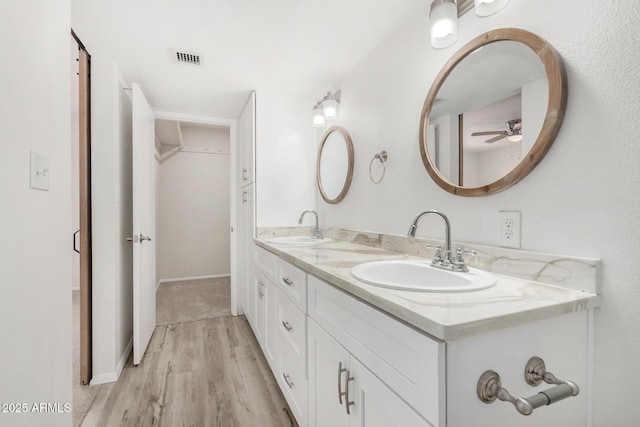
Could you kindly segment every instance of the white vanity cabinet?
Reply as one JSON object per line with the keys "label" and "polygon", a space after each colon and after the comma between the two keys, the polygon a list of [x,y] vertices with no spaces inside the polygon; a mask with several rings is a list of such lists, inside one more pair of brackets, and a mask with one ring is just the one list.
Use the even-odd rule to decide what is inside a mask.
{"label": "white vanity cabinet", "polygon": [[[445,410],[444,390],[445,386],[444,364],[445,360],[445,344],[429,337],[365,304],[314,277],[308,276],[308,287],[309,335],[308,339],[309,363],[309,422],[311,426],[340,425],[361,425],[444,426]],[[352,403],[347,415],[347,401]]]}
{"label": "white vanity cabinet", "polygon": [[278,292],[274,281],[276,276],[277,256],[259,247],[254,247],[255,261],[255,272],[253,292],[253,297],[255,300],[255,317],[252,326],[255,335],[272,370],[276,369],[278,349],[277,342],[277,310]]}
{"label": "white vanity cabinet", "polygon": [[[276,344],[274,374],[296,419],[301,426],[330,427],[351,426],[484,427],[503,426],[536,427],[555,425],[566,427],[593,426],[590,401],[594,398],[591,383],[593,307],[567,308],[565,314],[555,312],[546,317],[534,317],[527,308],[507,316],[494,316],[490,314],[501,304],[512,304],[520,298],[514,284],[498,297],[489,292],[477,292],[471,302],[460,297],[435,295],[424,300],[436,311],[444,305],[449,316],[467,316],[471,309],[477,317],[487,304],[494,305],[485,316],[488,326],[479,328],[477,321],[457,322],[454,326],[442,321],[431,325],[424,323],[429,317],[414,319],[435,331],[430,334],[389,314],[386,310],[398,309],[385,299],[366,302],[341,288],[345,285],[337,275],[337,285],[330,284],[297,267],[256,246],[256,271],[264,275],[261,283],[272,283],[276,298],[268,298],[264,310],[258,304],[256,320],[264,313],[265,329],[255,332],[267,344],[270,324]],[[524,367],[533,356],[543,359],[547,370],[559,379],[574,382],[580,389],[579,394],[535,409],[528,417],[518,412],[513,404],[498,400],[485,404],[478,396],[478,382],[485,371],[495,371],[500,377],[502,386],[515,397],[540,399],[540,393],[556,387],[551,384],[528,385]],[[524,284],[536,288],[530,295],[551,304],[558,298],[557,290],[532,283]],[[419,304],[420,299],[399,293],[407,297],[406,304]],[[273,310],[268,308],[269,301],[275,301]],[[265,355],[270,351],[264,343]]]}
{"label": "white vanity cabinet", "polygon": [[434,425],[423,418],[410,406],[326,332],[311,319],[308,330],[309,338],[309,425],[317,427],[328,426],[336,427],[365,426],[371,427],[408,426],[430,427]]}
{"label": "white vanity cabinet", "polygon": [[306,306],[307,284],[307,274],[298,268],[278,258],[277,263],[277,279],[278,293],[276,319],[278,350],[278,358],[277,369],[274,373],[282,391],[299,425],[307,426],[307,329]]}

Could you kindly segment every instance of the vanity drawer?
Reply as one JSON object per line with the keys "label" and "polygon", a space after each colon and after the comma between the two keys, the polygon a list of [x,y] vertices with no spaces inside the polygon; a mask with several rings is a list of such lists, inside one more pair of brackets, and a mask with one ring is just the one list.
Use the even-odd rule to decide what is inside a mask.
{"label": "vanity drawer", "polygon": [[304,271],[278,258],[278,275],[276,283],[285,295],[290,298],[293,303],[304,313],[306,313],[306,296],[307,276]]}
{"label": "vanity drawer", "polygon": [[302,363],[306,360],[306,316],[284,295],[280,294],[278,300],[277,320],[278,330],[278,335],[284,347],[281,353],[287,355],[291,360],[295,359]]}
{"label": "vanity drawer", "polygon": [[[286,400],[299,425],[302,426],[307,426],[307,381],[305,371],[305,361],[291,360],[287,357],[280,357],[278,363],[278,368],[275,376]],[[279,348],[286,348],[285,344],[279,340]]]}
{"label": "vanity drawer", "polygon": [[348,351],[352,354],[391,389],[435,426],[445,426],[445,343],[431,338],[422,333],[352,296],[310,275],[308,289],[309,295],[308,308],[309,316],[321,326]]}
{"label": "vanity drawer", "polygon": [[255,267],[259,270],[269,279],[274,282],[276,282],[277,262],[278,256],[258,246],[255,246],[254,254],[255,260]]}

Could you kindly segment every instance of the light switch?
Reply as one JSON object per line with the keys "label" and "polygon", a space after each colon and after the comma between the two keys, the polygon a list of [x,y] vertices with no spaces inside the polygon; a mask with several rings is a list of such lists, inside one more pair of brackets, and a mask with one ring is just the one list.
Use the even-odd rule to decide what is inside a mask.
{"label": "light switch", "polygon": [[30,151],[30,188],[48,191],[49,189],[49,176],[50,172],[49,167],[49,157],[33,151]]}

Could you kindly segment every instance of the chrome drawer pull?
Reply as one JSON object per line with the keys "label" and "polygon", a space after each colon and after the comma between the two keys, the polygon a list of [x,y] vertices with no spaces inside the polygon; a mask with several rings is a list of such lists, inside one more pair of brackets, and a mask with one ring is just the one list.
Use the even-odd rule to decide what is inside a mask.
{"label": "chrome drawer pull", "polygon": [[290,381],[290,375],[283,373],[283,377],[286,383],[289,388],[293,388],[294,386],[294,382],[292,381]]}
{"label": "chrome drawer pull", "polygon": [[282,324],[287,331],[290,332],[294,329],[293,328],[287,321],[282,321]]}
{"label": "chrome drawer pull", "polygon": [[294,282],[288,278],[286,277],[282,277],[282,281],[289,286],[293,286],[294,284]]}

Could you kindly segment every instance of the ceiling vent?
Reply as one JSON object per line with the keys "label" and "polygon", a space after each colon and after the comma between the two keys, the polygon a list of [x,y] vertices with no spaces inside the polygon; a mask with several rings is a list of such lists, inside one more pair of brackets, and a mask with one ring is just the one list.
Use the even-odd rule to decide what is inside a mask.
{"label": "ceiling vent", "polygon": [[201,55],[195,53],[191,53],[182,51],[175,51],[175,59],[178,64],[186,64],[198,66],[202,66],[202,59]]}

